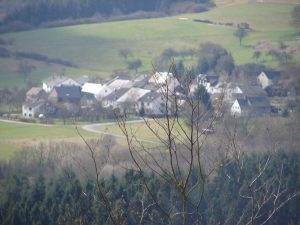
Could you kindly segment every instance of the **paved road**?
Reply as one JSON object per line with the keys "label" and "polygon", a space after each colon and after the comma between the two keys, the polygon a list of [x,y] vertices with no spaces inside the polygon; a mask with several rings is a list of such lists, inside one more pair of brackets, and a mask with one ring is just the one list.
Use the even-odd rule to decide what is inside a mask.
{"label": "paved road", "polygon": [[[110,122],[108,123],[102,123],[85,125],[81,126],[81,128],[87,131],[97,133],[102,135],[106,135],[119,138],[123,138],[126,139],[125,135],[121,135],[112,133],[111,132],[103,131],[99,130],[99,127],[104,127],[112,125],[117,125],[117,122]],[[149,140],[141,138],[136,138],[136,140],[141,142],[155,144],[161,144],[160,142],[154,141]],[[144,123],[144,121],[142,120],[135,120],[133,121],[127,121],[126,124],[135,123]],[[132,137],[131,135],[130,137]]]}
{"label": "paved road", "polygon": [[[119,138],[126,138],[125,135],[121,135],[99,130],[99,127],[104,127],[117,124],[117,122],[107,122],[109,123],[105,123],[91,124],[79,126],[83,129],[90,132],[97,133],[102,135],[106,135]],[[13,123],[18,124],[29,125],[48,126],[54,126],[49,124],[32,123],[16,121],[12,120],[8,120],[0,119],[1,122]],[[141,142],[155,144],[161,144],[158,142],[149,140],[141,138],[136,138],[136,140]],[[144,123],[144,121],[142,120],[135,120],[133,121],[127,121],[126,124],[135,123]]]}

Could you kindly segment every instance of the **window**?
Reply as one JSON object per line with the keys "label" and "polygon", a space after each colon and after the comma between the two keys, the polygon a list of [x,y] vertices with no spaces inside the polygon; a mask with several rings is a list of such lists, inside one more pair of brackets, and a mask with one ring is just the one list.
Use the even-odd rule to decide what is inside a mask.
{"label": "window", "polygon": [[33,108],[29,107],[29,111],[33,110],[31,109]]}

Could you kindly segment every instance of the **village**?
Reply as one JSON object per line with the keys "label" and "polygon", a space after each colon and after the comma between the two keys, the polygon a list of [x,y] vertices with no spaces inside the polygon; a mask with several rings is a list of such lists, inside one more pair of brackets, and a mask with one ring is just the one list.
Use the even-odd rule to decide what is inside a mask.
{"label": "village", "polygon": [[[26,94],[26,99],[22,106],[22,115],[26,118],[48,118],[61,117],[65,118],[79,116],[87,118],[108,118],[113,119],[115,110],[122,114],[151,117],[162,117],[167,113],[173,115],[175,104],[180,105],[184,105],[186,92],[193,95],[200,86],[204,87],[210,97],[213,107],[222,101],[226,112],[235,117],[248,116],[260,116],[280,113],[280,107],[271,104],[266,91],[270,86],[274,85],[273,82],[266,73],[262,72],[256,76],[256,81],[248,85],[230,82],[220,81],[218,76],[214,75],[200,74],[191,81],[187,90],[171,72],[157,72],[151,75],[143,74],[138,74],[132,79],[120,76],[117,76],[103,84],[90,82],[89,77],[84,76],[76,80],[65,76],[57,75],[53,75],[44,80],[41,87],[32,87]],[[280,96],[287,96],[287,91],[281,89]],[[172,97],[176,97],[176,103],[171,101]]]}

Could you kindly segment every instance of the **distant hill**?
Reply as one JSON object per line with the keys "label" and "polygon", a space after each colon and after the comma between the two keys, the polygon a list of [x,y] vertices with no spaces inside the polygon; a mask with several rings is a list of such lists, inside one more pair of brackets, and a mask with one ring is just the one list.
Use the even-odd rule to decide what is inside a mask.
{"label": "distant hill", "polygon": [[205,4],[211,3],[211,0],[132,0],[126,0],[128,1],[120,0],[109,1],[103,0],[87,0],[83,1],[79,0],[54,0],[50,1],[44,0],[27,0],[23,1],[19,0],[13,0],[13,3],[11,3],[4,1],[1,7],[6,7],[11,6],[11,10],[7,10],[7,12],[3,19],[3,24],[10,24],[17,21],[23,23],[33,26],[36,26],[47,22],[68,19],[76,19],[92,17],[96,15],[100,15],[103,17],[126,15],[140,11],[149,12],[162,12],[168,14],[172,13],[173,10],[177,11],[183,8],[190,12],[202,11],[206,10]]}
{"label": "distant hill", "polygon": [[[24,82],[22,77],[18,71],[20,61],[25,60],[36,67],[29,76],[32,82],[38,82],[53,73],[64,73],[72,77],[80,76],[85,74],[104,78],[112,74],[133,73],[135,71],[127,71],[127,62],[139,59],[143,65],[137,71],[142,72],[152,71],[152,64],[155,60],[165,49],[170,48],[177,50],[192,48],[197,48],[200,44],[208,41],[220,44],[232,53],[236,64],[255,63],[256,59],[252,57],[255,49],[261,50],[262,54],[257,62],[277,67],[277,62],[266,54],[268,50],[282,41],[291,48],[295,48],[296,57],[300,57],[298,43],[299,32],[290,25],[291,12],[294,6],[290,4],[276,4],[248,3],[246,4],[237,4],[217,7],[207,12],[152,19],[111,22],[107,23],[90,24],[38,30],[5,34],[0,36],[0,38],[8,42],[0,47],[9,52],[9,57],[0,57],[0,86],[4,87],[23,86]],[[248,22],[252,30],[243,41],[243,45],[239,47],[239,42],[233,35],[236,25],[242,22]],[[51,62],[33,60],[28,58],[15,58],[15,52],[35,53],[43,58],[53,59]],[[122,49],[129,49],[133,54],[126,59],[118,53]],[[64,66],[53,62],[68,62],[75,67]],[[212,20],[214,24],[198,22],[193,20]],[[185,58],[184,62],[188,65],[194,62],[192,58]],[[224,23],[233,24],[225,27]]]}

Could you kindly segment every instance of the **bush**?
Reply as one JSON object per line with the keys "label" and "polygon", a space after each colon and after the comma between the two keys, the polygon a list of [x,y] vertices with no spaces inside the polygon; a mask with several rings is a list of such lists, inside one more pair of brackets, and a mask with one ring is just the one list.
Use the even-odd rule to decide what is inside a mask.
{"label": "bush", "polygon": [[36,120],[32,118],[23,118],[25,117],[19,119],[20,122],[32,123],[36,123]]}
{"label": "bush", "polygon": [[15,56],[17,59],[24,58],[30,59],[38,61],[41,61],[49,63],[57,64],[69,67],[77,68],[77,66],[73,63],[69,61],[57,58],[49,58],[48,56],[37,53],[31,52],[17,52],[16,51]]}

